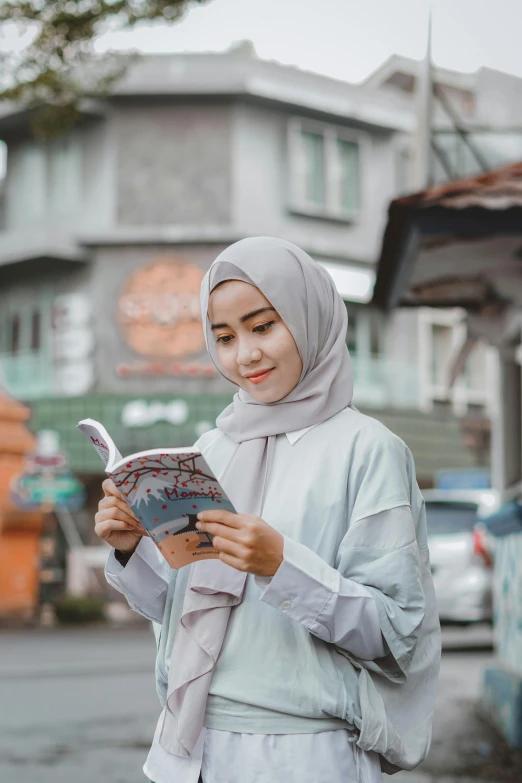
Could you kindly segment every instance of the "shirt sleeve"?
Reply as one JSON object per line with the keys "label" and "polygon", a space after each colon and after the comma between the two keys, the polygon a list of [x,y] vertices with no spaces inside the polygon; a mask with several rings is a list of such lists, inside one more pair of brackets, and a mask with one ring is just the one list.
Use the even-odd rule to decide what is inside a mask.
{"label": "shirt sleeve", "polygon": [[309,548],[285,536],[283,561],[275,575],[269,579],[255,578],[258,586],[264,588],[261,600],[283,612],[306,627],[310,632],[324,641],[332,643],[360,658],[370,660],[384,656],[386,652],[385,644],[382,636],[378,611],[373,597],[363,586],[343,576]]}
{"label": "shirt sleeve", "polygon": [[108,583],[124,595],[130,607],[135,611],[147,618],[158,623],[162,623],[168,587],[171,577],[172,571],[150,538],[144,536],[125,566],[117,561],[113,548],[109,553],[105,568],[105,575]]}
{"label": "shirt sleeve", "polygon": [[336,565],[341,574],[363,586],[374,598],[378,613],[381,630],[387,645],[387,655],[363,664],[367,670],[378,673],[395,682],[403,682],[407,679],[426,611],[422,563],[427,545],[426,525],[423,500],[416,481],[413,459],[406,444],[386,430],[367,444],[364,454],[349,486],[349,494],[353,499],[348,528],[339,548]]}

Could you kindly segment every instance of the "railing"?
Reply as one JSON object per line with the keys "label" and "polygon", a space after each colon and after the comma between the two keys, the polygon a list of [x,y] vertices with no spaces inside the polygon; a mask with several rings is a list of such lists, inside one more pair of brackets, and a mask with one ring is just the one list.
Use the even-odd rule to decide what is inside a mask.
{"label": "railing", "polygon": [[380,357],[370,356],[363,357],[352,354],[352,360],[354,372],[354,402],[357,406],[380,409],[389,407],[396,408],[418,409],[420,403],[419,390],[418,367],[414,364],[395,361]]}
{"label": "railing", "polygon": [[53,379],[52,366],[49,358],[39,353],[26,352],[15,355],[0,354],[0,387],[4,387],[13,396],[23,400],[36,399],[53,393]]}
{"label": "railing", "polygon": [[[389,360],[381,357],[351,355],[354,372],[354,404],[364,407],[380,409],[387,408],[419,408],[419,393],[418,370],[416,365]],[[53,394],[53,375],[51,361],[39,353],[23,353],[15,355],[0,354],[0,387],[4,385],[8,392],[19,399],[26,400],[36,399]]]}

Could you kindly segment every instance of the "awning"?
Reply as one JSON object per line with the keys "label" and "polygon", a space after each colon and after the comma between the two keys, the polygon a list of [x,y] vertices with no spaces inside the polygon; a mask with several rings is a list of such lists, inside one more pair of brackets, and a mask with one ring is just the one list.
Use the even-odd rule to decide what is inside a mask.
{"label": "awning", "polygon": [[338,292],[344,300],[363,303],[367,303],[371,300],[372,296],[375,279],[375,273],[372,269],[346,264],[340,262],[324,261],[316,258],[331,276],[336,286]]}
{"label": "awning", "polygon": [[400,306],[462,307],[478,310],[509,297],[512,292],[511,281],[515,273],[520,274],[520,245],[522,233],[522,162],[478,176],[433,187],[425,191],[391,201],[383,240],[372,304],[387,310]]}

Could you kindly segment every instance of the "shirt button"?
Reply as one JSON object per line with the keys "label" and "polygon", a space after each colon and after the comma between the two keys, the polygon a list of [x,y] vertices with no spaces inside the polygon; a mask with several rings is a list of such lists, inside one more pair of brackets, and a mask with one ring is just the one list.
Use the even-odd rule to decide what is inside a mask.
{"label": "shirt button", "polygon": [[281,610],[286,611],[287,611],[291,608],[292,604],[292,601],[290,600],[286,600],[282,602],[281,606]]}

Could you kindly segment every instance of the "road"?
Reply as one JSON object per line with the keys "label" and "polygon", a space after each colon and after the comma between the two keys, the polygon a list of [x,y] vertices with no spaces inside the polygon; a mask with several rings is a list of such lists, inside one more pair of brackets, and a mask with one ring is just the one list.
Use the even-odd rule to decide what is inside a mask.
{"label": "road", "polygon": [[[10,632],[2,631],[0,637],[0,781],[23,783],[144,783],[145,779],[141,769],[160,709],[154,687],[153,666],[155,649],[153,636],[148,627],[128,629],[61,630]],[[462,649],[444,654],[432,749],[428,760],[415,772],[393,776],[394,783],[468,783],[479,780],[508,783],[522,780],[522,760],[519,768],[516,755],[509,754],[496,734],[475,716],[473,707],[480,684],[482,669],[492,660],[491,652],[486,649],[471,651]],[[468,633],[449,631],[445,643],[452,648],[465,648],[469,638],[472,649],[488,638],[474,631]]]}
{"label": "road", "polygon": [[155,646],[152,631],[147,628],[136,630],[97,630],[2,633],[0,639],[0,782],[28,783],[143,783],[145,779],[141,769],[160,710],[154,682],[153,669]]}

